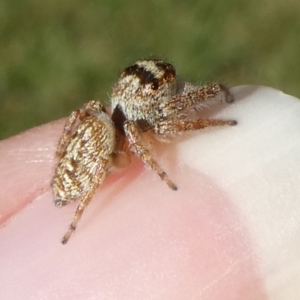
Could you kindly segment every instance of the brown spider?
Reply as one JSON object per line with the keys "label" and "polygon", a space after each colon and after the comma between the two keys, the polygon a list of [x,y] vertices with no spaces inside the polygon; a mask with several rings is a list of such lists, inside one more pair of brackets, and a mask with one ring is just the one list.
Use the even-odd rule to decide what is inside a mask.
{"label": "brown spider", "polygon": [[67,243],[77,224],[99,185],[103,182],[108,171],[113,166],[120,167],[126,165],[129,161],[131,152],[140,157],[144,163],[153,169],[172,190],[177,190],[176,186],[156,161],[152,154],[143,141],[143,136],[149,132],[162,141],[168,141],[174,139],[183,132],[215,126],[234,125],[238,123],[234,120],[208,119],[194,118],[194,113],[211,101],[219,97],[224,98],[226,102],[233,102],[233,97],[225,86],[215,83],[203,86],[192,85],[188,82],[177,81],[174,67],[170,64],[158,59],[138,60],[134,65],[125,69],[114,87],[111,98],[112,114],[110,118],[104,107],[97,101],[89,101],[80,109],[72,112],[65,125],[64,130],[57,147],[57,156],[59,160],[52,182],[55,205],[61,207],[73,200],[79,200],[79,204],[67,232],[62,240],[63,244]]}

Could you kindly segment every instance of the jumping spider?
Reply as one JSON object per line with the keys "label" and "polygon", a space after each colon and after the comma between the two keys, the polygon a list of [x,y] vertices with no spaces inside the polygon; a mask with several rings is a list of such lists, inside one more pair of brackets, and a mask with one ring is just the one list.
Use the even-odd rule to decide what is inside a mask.
{"label": "jumping spider", "polygon": [[227,102],[233,102],[233,97],[225,86],[215,83],[203,86],[192,85],[188,82],[181,82],[176,79],[175,67],[159,59],[138,60],[139,61],[124,70],[114,87],[111,98],[112,115],[108,114],[103,105],[96,101],[89,101],[82,108],[71,113],[65,125],[63,133],[59,141],[56,154],[59,161],[52,182],[55,206],[62,207],[75,199],[80,201],[68,230],[62,240],[63,244],[67,243],[77,224],[99,185],[103,182],[109,169],[115,166],[121,166],[130,156],[132,152],[141,158],[144,163],[153,169],[172,190],[177,190],[176,186],[156,161],[152,154],[143,141],[143,137],[147,131],[153,134],[158,140],[169,141],[174,139],[184,132],[213,126],[236,125],[236,120],[204,119],[192,117],[196,111],[209,102],[220,97]]}

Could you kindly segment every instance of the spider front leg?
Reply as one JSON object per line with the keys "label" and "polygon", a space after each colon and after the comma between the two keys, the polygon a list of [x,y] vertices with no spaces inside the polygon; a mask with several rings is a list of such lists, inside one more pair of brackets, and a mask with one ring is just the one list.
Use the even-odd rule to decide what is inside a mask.
{"label": "spider front leg", "polygon": [[184,120],[178,119],[172,119],[170,120],[163,120],[157,124],[154,128],[155,133],[157,137],[162,140],[169,140],[175,138],[182,133],[189,131],[207,128],[207,127],[224,126],[235,126],[238,122],[234,120],[211,119]]}
{"label": "spider front leg", "polygon": [[224,100],[228,103],[232,103],[234,100],[233,96],[228,89],[228,88],[221,84],[215,83],[199,87],[186,82],[184,86],[183,91],[175,95],[168,101],[161,102],[158,107],[159,110],[164,117],[167,118],[173,115],[184,113],[191,109],[195,108],[196,109],[208,105],[210,101],[213,101],[219,97]]}
{"label": "spider front leg", "polygon": [[169,187],[173,190],[177,190],[177,186],[171,181],[166,173],[160,166],[156,161],[149,150],[146,147],[143,143],[140,135],[139,128],[136,122],[134,121],[125,121],[124,125],[124,129],[126,136],[128,139],[130,145],[134,151],[136,155],[140,156],[143,162],[150,167],[154,171],[158,174],[161,179],[166,182]]}

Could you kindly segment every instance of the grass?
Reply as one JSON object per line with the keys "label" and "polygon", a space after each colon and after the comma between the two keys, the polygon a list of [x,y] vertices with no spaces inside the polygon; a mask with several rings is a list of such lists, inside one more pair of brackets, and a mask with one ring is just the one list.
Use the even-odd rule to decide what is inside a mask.
{"label": "grass", "polygon": [[299,57],[300,43],[300,2],[296,0],[277,1],[271,0],[254,0],[250,1],[230,0],[175,1],[165,0],[140,1],[102,0],[53,0],[49,1],[29,0],[1,0],[0,8],[0,140],[31,127],[68,115],[73,110],[89,99],[99,99],[108,104],[111,89],[122,69],[139,59],[157,55],[174,64],[180,77],[198,82],[214,80],[223,82],[230,86],[249,84],[268,85],[300,98],[300,61]]}

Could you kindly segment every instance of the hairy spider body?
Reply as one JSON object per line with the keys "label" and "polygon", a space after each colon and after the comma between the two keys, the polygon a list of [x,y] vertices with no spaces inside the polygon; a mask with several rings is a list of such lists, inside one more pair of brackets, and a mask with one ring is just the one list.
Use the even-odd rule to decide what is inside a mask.
{"label": "hairy spider body", "polygon": [[65,125],[63,134],[60,139],[57,149],[57,155],[59,162],[56,168],[52,183],[55,205],[58,207],[64,206],[73,200],[79,200],[80,202],[68,231],[62,241],[63,245],[67,242],[71,234],[75,229],[80,218],[85,208],[89,203],[97,188],[103,181],[109,168],[111,161],[111,157],[115,147],[115,129],[112,122],[106,112],[104,107],[98,101],[89,101],[80,110],[73,111]]}
{"label": "hairy spider body", "polygon": [[113,112],[112,119],[114,120],[115,113],[120,110],[126,119],[136,121],[143,120],[149,123],[153,126],[161,117],[161,112],[157,109],[159,104],[168,101],[176,92],[176,75],[174,67],[171,65],[158,60],[141,60],[143,61],[138,61],[132,66],[125,69],[121,75],[113,90],[111,101]]}
{"label": "hairy spider body", "polygon": [[213,83],[209,85],[201,86],[194,85],[188,82],[177,81],[175,68],[170,64],[158,59],[139,60],[138,62],[124,70],[114,87],[111,97],[112,114],[110,118],[104,108],[99,102],[91,101],[85,104],[83,108],[72,113],[66,123],[64,132],[58,144],[57,155],[59,159],[52,184],[56,206],[62,206],[73,200],[79,200],[79,205],[67,232],[62,241],[66,243],[74,230],[85,208],[89,203],[97,188],[103,181],[111,165],[119,167],[126,165],[132,152],[141,158],[143,162],[159,175],[162,180],[173,190],[177,190],[177,186],[170,180],[166,172],[161,168],[144,142],[144,133],[152,133],[158,140],[167,141],[174,139],[184,132],[215,126],[234,125],[238,123],[234,120],[208,119],[199,118],[195,113],[212,100],[220,98],[228,102],[233,102],[233,98],[228,89],[221,84]]}

